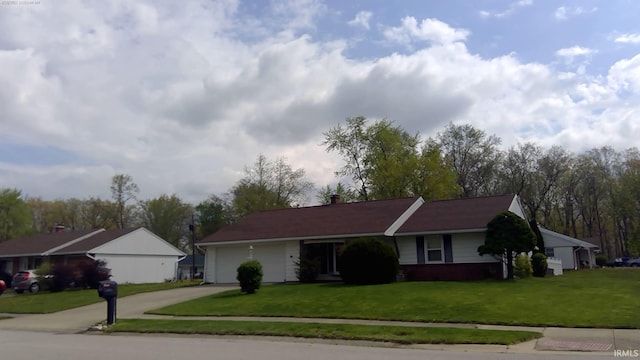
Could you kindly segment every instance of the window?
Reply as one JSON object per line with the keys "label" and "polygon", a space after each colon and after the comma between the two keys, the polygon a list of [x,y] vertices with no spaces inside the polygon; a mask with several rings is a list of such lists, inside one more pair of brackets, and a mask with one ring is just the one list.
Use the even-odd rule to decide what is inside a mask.
{"label": "window", "polygon": [[432,238],[428,238],[426,242],[427,248],[427,260],[430,262],[440,262],[443,260],[442,251],[442,242],[440,237],[434,237]]}
{"label": "window", "polygon": [[546,247],[545,250],[545,255],[548,257],[554,257],[554,248],[552,248]]}

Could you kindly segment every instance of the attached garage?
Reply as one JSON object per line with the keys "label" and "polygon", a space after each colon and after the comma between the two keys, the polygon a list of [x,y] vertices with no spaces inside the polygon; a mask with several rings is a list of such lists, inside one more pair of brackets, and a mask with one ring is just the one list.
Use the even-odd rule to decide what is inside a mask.
{"label": "attached garage", "polygon": [[287,254],[292,252],[299,253],[299,248],[296,241],[289,244],[285,242],[278,243],[250,244],[219,246],[206,246],[205,277],[205,282],[210,283],[218,283],[222,284],[237,283],[236,277],[237,273],[237,269],[240,264],[252,258],[259,261],[263,268],[263,282],[268,283],[279,283],[289,281],[295,281],[296,279],[292,278],[293,270],[293,261],[298,257],[291,255],[289,260]]}

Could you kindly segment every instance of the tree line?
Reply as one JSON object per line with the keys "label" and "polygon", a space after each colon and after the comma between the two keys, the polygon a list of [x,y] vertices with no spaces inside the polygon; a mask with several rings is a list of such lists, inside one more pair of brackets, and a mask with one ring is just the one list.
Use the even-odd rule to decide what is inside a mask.
{"label": "tree line", "polygon": [[[353,117],[325,132],[323,145],[328,152],[336,152],[342,156],[342,164],[336,173],[337,183],[320,188],[315,195],[318,202],[328,204],[331,195],[338,194],[346,202],[417,196],[430,200],[518,193],[529,218],[549,229],[574,237],[596,239],[604,253],[611,258],[623,255],[637,255],[640,247],[640,153],[636,147],[618,151],[608,146],[574,154],[558,146],[544,148],[531,142],[514,145],[505,150],[500,149],[501,139],[468,124],[458,125],[451,123],[433,137],[424,139],[418,134],[411,134],[393,122],[385,119],[372,122],[363,117]],[[196,205],[188,204],[175,195],[165,194],[150,200],[137,199],[138,187],[130,176],[121,173],[112,178],[111,199],[90,198],[47,201],[23,196],[19,189],[0,190],[0,241],[34,232],[46,232],[59,223],[75,229],[144,226],[180,248],[188,249],[189,227],[193,215],[196,220],[196,236],[201,238],[255,211],[305,205],[314,192],[315,186],[306,176],[304,168],[295,169],[283,158],[271,159],[259,154],[254,163],[244,168],[244,176],[225,194],[213,194]]]}

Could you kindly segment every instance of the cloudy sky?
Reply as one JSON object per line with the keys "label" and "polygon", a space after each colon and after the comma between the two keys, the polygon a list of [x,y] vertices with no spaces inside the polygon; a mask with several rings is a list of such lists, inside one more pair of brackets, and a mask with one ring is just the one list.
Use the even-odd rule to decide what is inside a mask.
{"label": "cloudy sky", "polygon": [[409,1],[365,0],[239,1],[118,1],[0,0],[0,187],[20,188],[25,194],[49,199],[96,196],[109,199],[110,178],[118,173],[131,174],[145,199],[173,193],[192,203],[226,192],[243,174],[243,169],[261,153],[270,158],[285,156],[295,168],[303,167],[318,188],[337,181],[332,174],[342,163],[321,146],[322,134],[348,117],[362,115],[372,119],[387,118],[424,138],[434,136],[449,123],[467,123],[502,138],[504,147],[531,140],[543,146],[560,145],[575,152],[608,145],[620,150],[640,145],[640,2],[633,0],[580,1],[498,0]]}

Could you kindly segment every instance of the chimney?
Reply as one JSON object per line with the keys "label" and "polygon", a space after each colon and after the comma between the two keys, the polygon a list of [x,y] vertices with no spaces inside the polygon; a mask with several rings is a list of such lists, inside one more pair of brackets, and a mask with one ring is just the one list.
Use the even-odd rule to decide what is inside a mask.
{"label": "chimney", "polygon": [[333,204],[338,204],[340,201],[340,195],[336,194],[332,194],[330,198],[330,204],[335,205]]}

